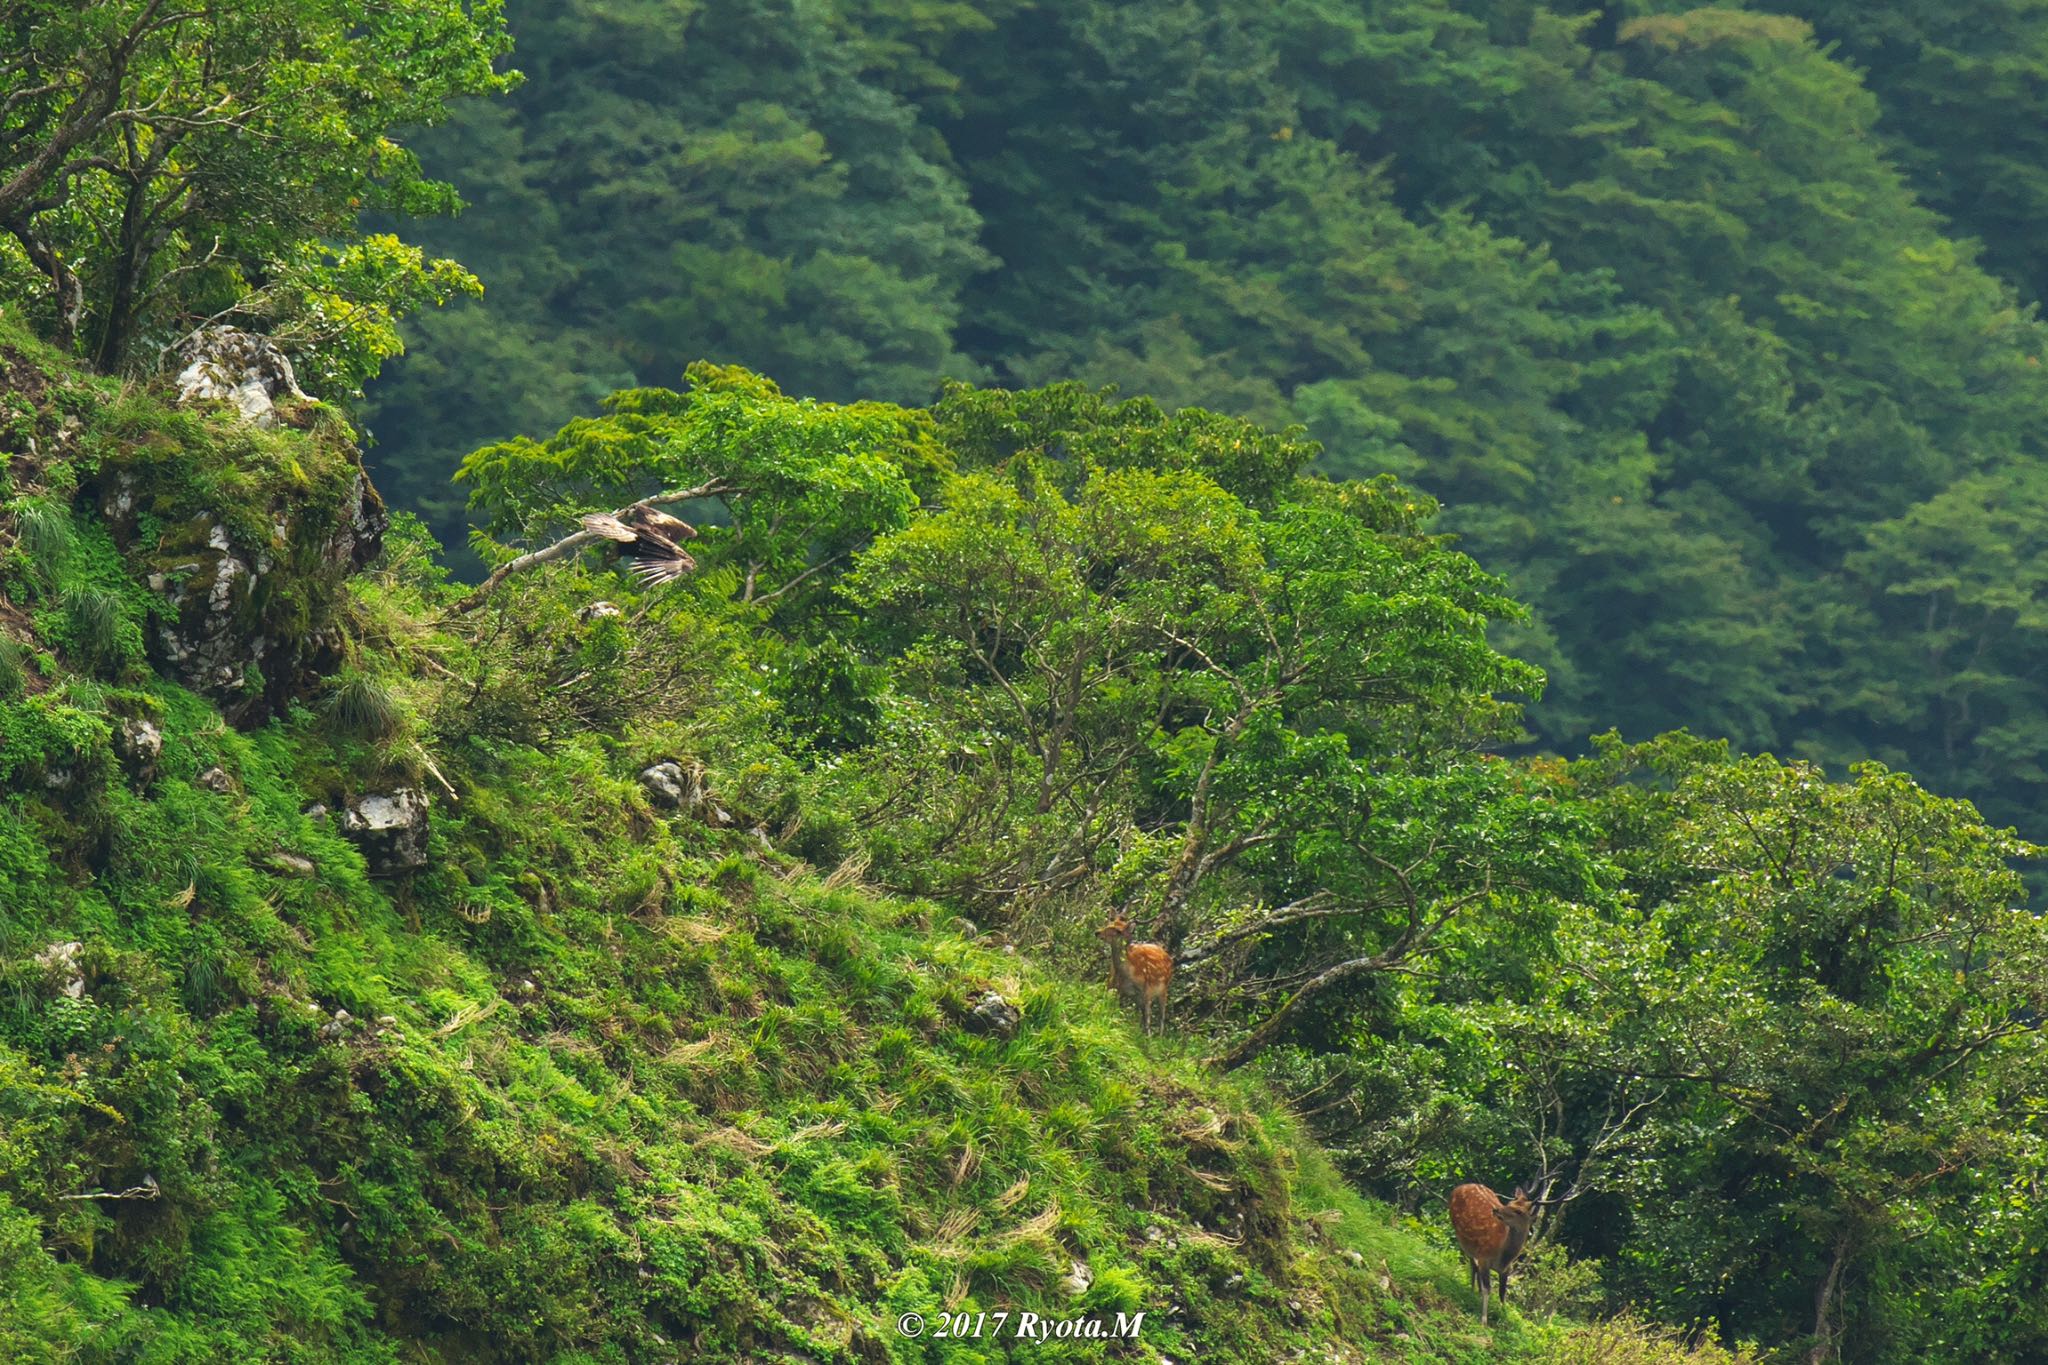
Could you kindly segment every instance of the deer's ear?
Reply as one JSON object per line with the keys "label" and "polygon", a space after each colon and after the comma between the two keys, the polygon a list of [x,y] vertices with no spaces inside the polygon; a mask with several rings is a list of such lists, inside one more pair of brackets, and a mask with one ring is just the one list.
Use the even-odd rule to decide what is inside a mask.
{"label": "deer's ear", "polygon": [[1515,1188],[1512,1200],[1506,1202],[1519,1201],[1529,1197],[1526,1192],[1524,1187],[1518,1184]]}

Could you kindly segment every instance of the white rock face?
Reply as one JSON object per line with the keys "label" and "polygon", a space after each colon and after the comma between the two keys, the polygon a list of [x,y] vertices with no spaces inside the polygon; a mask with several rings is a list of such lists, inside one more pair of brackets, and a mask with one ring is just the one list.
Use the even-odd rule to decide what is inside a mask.
{"label": "white rock face", "polygon": [[424,793],[415,788],[401,788],[391,793],[366,794],[347,803],[340,813],[340,831],[361,849],[372,876],[389,876],[416,870],[426,865],[429,824],[428,803]]}
{"label": "white rock face", "polygon": [[643,769],[637,777],[653,804],[671,809],[680,809],[696,804],[692,797],[692,784],[681,765],[673,760],[667,760]]}
{"label": "white rock face", "polygon": [[187,362],[177,377],[178,402],[211,401],[229,402],[245,420],[265,429],[277,426],[276,401],[281,396],[305,401],[309,397],[300,390],[289,358],[266,337],[234,328],[216,327],[201,331],[185,342],[179,354]]}
{"label": "white rock face", "polygon": [[354,828],[373,831],[387,831],[408,825],[412,822],[413,792],[404,791],[393,795],[374,795],[365,797],[352,811]]}
{"label": "white rock face", "polygon": [[119,723],[114,730],[112,740],[115,753],[129,777],[139,787],[148,787],[156,778],[163,747],[162,733],[158,726],[145,719],[128,719]]}
{"label": "white rock face", "polygon": [[67,979],[63,989],[64,995],[74,1000],[82,998],[85,988],[85,979],[77,964],[78,955],[83,949],[80,941],[66,941],[49,945],[33,959],[36,964],[50,971],[64,975]]}
{"label": "white rock face", "polygon": [[1021,1012],[995,991],[985,992],[972,1008],[965,1022],[966,1027],[971,1031],[1004,1039],[1016,1037],[1021,1021]]}

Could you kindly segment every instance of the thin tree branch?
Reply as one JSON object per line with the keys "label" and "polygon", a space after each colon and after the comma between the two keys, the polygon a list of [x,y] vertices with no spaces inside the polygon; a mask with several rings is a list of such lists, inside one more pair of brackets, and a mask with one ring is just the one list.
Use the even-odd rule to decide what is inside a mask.
{"label": "thin tree branch", "polygon": [[[515,574],[564,557],[605,538],[588,529],[580,529],[543,548],[521,555],[496,569],[470,594],[454,605],[453,611],[460,614],[467,614],[479,608],[504,580]],[[620,518],[635,510],[717,496],[729,496],[741,491],[721,480],[716,479],[689,489],[664,491],[615,510],[611,515]]]}

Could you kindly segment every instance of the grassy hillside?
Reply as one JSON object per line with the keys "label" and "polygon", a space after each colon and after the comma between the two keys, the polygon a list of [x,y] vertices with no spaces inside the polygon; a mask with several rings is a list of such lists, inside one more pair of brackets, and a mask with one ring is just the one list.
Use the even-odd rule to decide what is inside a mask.
{"label": "grassy hillside", "polygon": [[[1218,1077],[1180,1040],[1141,1041],[1086,962],[1043,962],[933,904],[865,886],[859,861],[815,868],[800,858],[802,813],[763,796],[767,759],[731,738],[753,694],[713,687],[661,716],[519,742],[480,724],[458,741],[426,717],[510,705],[440,615],[418,536],[400,530],[370,573],[350,579],[356,458],[339,425],[311,409],[266,434],[81,377],[9,332],[0,521],[0,1358],[25,1361],[537,1361],[1065,1359],[1499,1361],[1677,1360],[1685,1354],[1640,1330],[1505,1313],[1483,1332],[1443,1234],[1356,1196],[1254,1079]],[[898,1334],[900,1315],[979,1311],[1145,1318],[1135,1342],[944,1341]],[[395,851],[344,819],[372,797],[427,808],[424,848]],[[227,620],[267,663],[226,677],[178,652]],[[671,810],[637,775],[672,760],[696,796]],[[993,991],[1021,1013],[1013,1038],[977,1030],[975,1008]],[[582,647],[599,651],[619,623],[597,617]]]}

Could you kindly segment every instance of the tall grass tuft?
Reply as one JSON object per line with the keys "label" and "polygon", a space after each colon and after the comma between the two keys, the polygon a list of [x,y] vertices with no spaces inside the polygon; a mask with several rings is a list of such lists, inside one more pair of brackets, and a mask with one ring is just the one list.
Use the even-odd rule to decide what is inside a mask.
{"label": "tall grass tuft", "polygon": [[202,945],[190,951],[184,965],[182,996],[188,1010],[201,1017],[212,1014],[223,999],[226,974],[219,949],[212,945]]}
{"label": "tall grass tuft", "polygon": [[4,637],[0,637],[0,702],[10,701],[20,696],[25,686],[26,671],[24,650],[17,643]]}
{"label": "tall grass tuft", "polygon": [[82,587],[67,591],[64,597],[69,639],[81,659],[97,671],[103,671],[119,664],[122,658],[121,639],[122,613],[120,595],[105,589]]}
{"label": "tall grass tuft", "polygon": [[405,729],[406,716],[401,703],[391,691],[375,679],[361,674],[351,674],[338,684],[329,700],[326,710],[327,723],[336,734],[372,742],[380,742],[397,736]]}
{"label": "tall grass tuft", "polygon": [[16,535],[18,543],[45,578],[54,581],[69,558],[73,543],[73,530],[71,517],[67,509],[51,501],[35,500],[21,506],[16,519]]}

